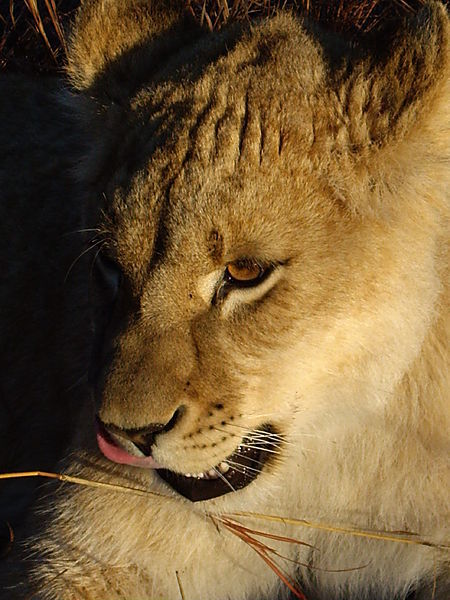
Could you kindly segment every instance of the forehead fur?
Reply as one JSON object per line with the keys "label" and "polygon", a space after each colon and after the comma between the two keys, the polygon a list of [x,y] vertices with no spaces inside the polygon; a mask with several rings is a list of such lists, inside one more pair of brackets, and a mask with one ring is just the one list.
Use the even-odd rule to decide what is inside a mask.
{"label": "forehead fur", "polygon": [[[320,47],[306,34],[299,23],[289,15],[281,14],[251,30],[231,30],[208,39],[208,45],[194,45],[196,69],[186,65],[185,53],[174,58],[171,67],[178,77],[173,81],[166,66],[135,93],[126,111],[126,132],[118,140],[115,155],[109,166],[114,173],[108,187],[113,231],[119,230],[122,243],[139,248],[141,260],[147,261],[160,235],[158,224],[163,216],[165,230],[170,229],[172,242],[191,220],[208,235],[222,223],[222,228],[233,230],[233,244],[242,247],[246,241],[264,236],[274,249],[280,244],[279,233],[272,232],[273,225],[293,218],[288,201],[302,176],[314,170],[314,156],[319,154],[316,130],[321,129],[318,114],[324,108],[323,95],[325,76]],[[308,185],[303,185],[302,197],[308,197]],[[281,203],[277,198],[281,188],[285,197]]]}
{"label": "forehead fur", "polygon": [[[330,200],[360,212],[388,201],[391,189],[395,188],[397,199],[408,186],[408,173],[416,173],[428,135],[435,145],[448,126],[448,113],[445,109],[448,45],[445,9],[438,3],[429,1],[423,11],[403,24],[392,38],[388,51],[367,48],[356,52],[343,42],[308,28],[300,17],[284,11],[251,24],[238,22],[211,34],[187,17],[180,2],[146,2],[134,0],[125,10],[120,2],[86,2],[78,20],[70,65],[75,83],[96,100],[94,127],[98,127],[97,159],[90,166],[108,199],[110,223],[130,248],[139,248],[141,259],[146,260],[166,234],[159,225],[163,216],[164,230],[180,231],[189,217],[208,220],[208,214],[233,213],[234,228],[259,221],[248,218],[263,205],[267,223],[287,218],[319,190],[326,191]],[[105,29],[95,49],[90,44],[93,30]],[[215,223],[208,223],[208,236]]]}

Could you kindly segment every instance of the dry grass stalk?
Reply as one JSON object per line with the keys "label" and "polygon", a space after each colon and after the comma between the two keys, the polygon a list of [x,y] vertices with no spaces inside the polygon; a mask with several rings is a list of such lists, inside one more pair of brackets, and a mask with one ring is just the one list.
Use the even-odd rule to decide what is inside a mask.
{"label": "dry grass stalk", "polygon": [[281,8],[288,9],[306,14],[312,19],[333,30],[356,37],[375,29],[383,22],[406,13],[417,11],[423,3],[423,0],[230,0],[187,0],[188,10],[202,23],[212,30],[219,29],[229,21],[240,20],[250,20],[256,17],[263,17],[272,15]]}
{"label": "dry grass stalk", "polygon": [[56,6],[54,0],[45,0],[46,7],[52,23],[59,40],[62,46],[64,51],[64,55],[66,56],[67,50],[66,42],[59,18]]}
{"label": "dry grass stalk", "polygon": [[[383,23],[402,15],[417,11],[425,0],[185,0],[187,9],[202,24],[212,30],[218,29],[228,22],[234,20],[249,20],[270,15],[280,8],[286,8],[305,14],[325,27],[356,39],[378,27]],[[63,65],[66,51],[64,32],[81,0],[4,0],[0,5],[0,25],[4,26],[0,34],[0,69],[32,70],[40,72],[55,72]],[[442,0],[448,5],[450,0]]]}
{"label": "dry grass stalk", "polygon": [[270,515],[248,512],[238,512],[229,516],[232,517],[245,517],[270,521],[327,531],[331,533],[338,533],[371,539],[405,544],[426,546],[442,550],[446,550],[450,549],[450,543],[436,543],[421,538],[419,534],[408,532],[384,531],[361,530],[351,526],[345,527],[322,523],[290,518],[274,515]]}
{"label": "dry grass stalk", "polygon": [[[278,541],[306,546],[314,550],[318,551],[318,549],[311,545],[294,538],[272,534],[258,530],[249,528],[227,517],[216,517],[217,521],[221,523],[226,527],[233,532],[238,531],[241,533],[246,534],[248,537],[253,536],[268,538]],[[367,564],[340,569],[323,568],[310,565],[290,558],[280,553],[273,548],[258,541],[259,546],[263,545],[265,549],[274,555],[284,560],[312,570],[336,573],[349,572],[364,569],[367,565]]]}
{"label": "dry grass stalk", "polygon": [[232,522],[227,519],[218,519],[225,527],[229,531],[240,539],[254,550],[289,589],[298,600],[307,600],[302,591],[298,589],[295,583],[283,569],[268,555],[273,554],[282,558],[285,558],[274,550],[274,549],[258,540],[253,536],[248,533],[253,530],[251,530]]}
{"label": "dry grass stalk", "polygon": [[180,594],[181,600],[186,600],[183,588],[181,582],[180,578],[179,573],[177,570],[175,573]]}
{"label": "dry grass stalk", "polygon": [[[308,565],[285,556],[267,544],[256,538],[261,537],[275,541],[304,546],[317,550],[313,546],[298,539],[266,532],[248,527],[235,520],[236,517],[264,520],[328,531],[329,532],[357,536],[382,541],[426,546],[441,550],[449,550],[450,544],[437,544],[421,538],[417,534],[402,532],[366,531],[350,527],[334,526],[329,524],[312,522],[300,519],[248,512],[240,512],[229,515],[209,515],[216,527],[221,525],[253,549],[259,556],[299,600],[307,600],[302,591],[297,588],[296,584],[276,561],[273,557],[286,561],[292,562],[306,568],[312,568]],[[21,472],[0,474],[0,480],[14,479],[28,477],[44,477],[58,480],[62,482],[142,496],[169,498],[168,496],[147,490],[122,485],[96,481],[64,474],[41,471]],[[333,569],[314,567],[315,570],[331,572],[347,572],[365,568],[367,564],[343,569]],[[178,572],[175,572],[180,593],[181,600],[186,600]],[[11,547],[14,540],[14,532],[8,523]]]}
{"label": "dry grass stalk", "polygon": [[45,28],[42,20],[40,12],[37,7],[36,0],[24,0],[25,5],[26,5],[34,19],[35,24],[40,34],[51,54],[55,61],[55,54],[46,34]]}
{"label": "dry grass stalk", "polygon": [[123,493],[128,493],[141,496],[155,496],[164,498],[167,496],[154,492],[117,484],[88,480],[86,479],[59,473],[53,473],[41,471],[28,471],[24,472],[10,473],[0,474],[0,480],[31,477],[41,477],[55,479],[64,482],[90,487],[106,489]]}
{"label": "dry grass stalk", "polygon": [[[314,522],[288,517],[249,512],[238,512],[228,515],[222,515],[221,518],[224,525],[237,525],[242,528],[246,529],[246,533],[250,532],[279,541],[283,541],[309,546],[304,542],[291,538],[269,534],[247,528],[234,521],[234,518],[248,518],[268,521],[322,530],[332,533],[337,533],[396,543],[426,546],[442,550],[450,550],[450,543],[436,543],[421,538],[419,534],[408,532],[362,530],[351,526],[345,527],[318,522]],[[0,474],[0,480],[30,477],[41,477],[54,479],[65,482],[90,487],[106,489],[121,493],[127,493],[142,496],[153,496],[165,498],[172,498],[159,493],[117,484],[95,481],[59,473],[38,471],[32,471]],[[212,515],[213,520],[218,521],[218,516]]]}
{"label": "dry grass stalk", "polygon": [[56,73],[65,61],[66,45],[64,30],[72,16],[75,9],[80,4],[80,0],[3,0],[0,4],[0,69],[16,70],[25,72]]}

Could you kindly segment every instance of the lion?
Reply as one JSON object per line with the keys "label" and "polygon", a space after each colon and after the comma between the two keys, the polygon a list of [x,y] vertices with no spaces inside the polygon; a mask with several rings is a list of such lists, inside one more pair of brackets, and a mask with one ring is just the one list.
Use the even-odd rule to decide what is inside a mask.
{"label": "lion", "polygon": [[[420,11],[355,45],[312,24],[293,10],[277,9],[266,18],[233,21],[213,33],[200,26],[180,0],[84,0],[70,36],[66,82],[4,77],[0,99],[2,114],[3,291],[2,470],[59,469],[89,485],[46,486],[25,527],[27,537],[4,563],[3,597],[54,600],[250,600],[274,598],[412,600],[447,598],[450,588],[448,543],[449,485],[448,253],[449,147],[449,18],[441,2],[427,0]],[[34,500],[34,483],[4,490],[11,519]]]}

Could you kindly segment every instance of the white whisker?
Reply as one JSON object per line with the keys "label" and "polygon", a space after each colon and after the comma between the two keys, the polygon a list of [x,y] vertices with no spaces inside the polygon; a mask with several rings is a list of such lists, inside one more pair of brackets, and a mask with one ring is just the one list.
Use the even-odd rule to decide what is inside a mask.
{"label": "white whisker", "polygon": [[216,427],[214,427],[214,430],[220,432],[228,434],[231,437],[236,438],[240,440],[242,440],[242,436],[232,433],[229,431]]}
{"label": "white whisker", "polygon": [[[265,464],[264,461],[262,461],[246,456],[245,455],[245,460],[255,463],[255,464],[263,466]],[[225,462],[227,462],[229,461],[228,457],[226,460],[225,458]]]}
{"label": "white whisker", "polygon": [[[264,465],[264,461],[257,460],[257,459],[246,456],[245,459],[246,460],[262,466]],[[208,441],[212,442],[213,440],[207,436],[206,435],[204,436]],[[228,462],[228,459],[225,459],[224,462]],[[238,437],[237,435],[236,437]]]}
{"label": "white whisker", "polygon": [[254,434],[252,433],[260,434],[264,436],[271,437],[275,439],[282,439],[282,435],[268,431],[266,431],[262,429],[253,429],[249,430],[249,428],[242,425],[239,425],[235,423],[227,422],[226,421],[226,425],[231,427],[235,427],[241,429],[247,430],[248,432]]}
{"label": "white whisker", "polygon": [[223,475],[219,470],[214,467],[213,468],[213,469],[218,476],[230,487],[233,492],[235,492],[236,491],[232,485]]}
{"label": "white whisker", "polygon": [[238,463],[229,459],[228,458],[225,462],[230,465],[233,469],[243,474],[245,474],[246,470],[252,471],[258,474],[262,472],[262,469],[259,469]]}
{"label": "white whisker", "polygon": [[88,381],[88,373],[86,372],[77,380],[70,386],[67,388],[65,390],[66,393],[71,391],[71,390]]}
{"label": "white whisker", "polygon": [[66,236],[75,234],[80,233],[85,233],[92,232],[101,233],[102,230],[98,228],[85,228],[87,229],[83,229],[66,232],[67,233],[62,234],[62,236]]}
{"label": "white whisker", "polygon": [[285,442],[285,441],[281,439],[278,441],[274,441],[268,440],[265,438],[261,436],[251,436],[251,438],[248,438],[251,443],[255,442],[259,444],[259,443],[263,443],[263,444],[275,447],[279,447],[282,443],[286,443],[289,445],[293,443],[289,442]]}
{"label": "white whisker", "polygon": [[107,240],[101,239],[96,242],[86,249],[73,261],[68,270],[65,277],[64,282],[66,282],[72,270],[75,265],[84,255],[92,250],[97,246],[100,244],[105,244]]}
{"label": "white whisker", "polygon": [[277,451],[263,447],[252,445],[245,443],[243,443],[239,445],[241,446],[241,447],[255,450],[259,450],[265,452],[271,453],[277,455],[283,454],[279,451]]}

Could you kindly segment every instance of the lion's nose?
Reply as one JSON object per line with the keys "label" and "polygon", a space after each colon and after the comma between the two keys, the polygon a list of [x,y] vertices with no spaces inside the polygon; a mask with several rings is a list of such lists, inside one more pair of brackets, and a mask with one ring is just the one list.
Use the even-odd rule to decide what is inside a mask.
{"label": "lion's nose", "polygon": [[106,425],[105,428],[112,433],[113,433],[129,440],[146,456],[151,456],[152,452],[152,446],[154,445],[156,435],[161,433],[170,431],[175,425],[178,420],[181,413],[181,408],[176,410],[169,421],[165,424],[157,423],[151,423],[142,428],[132,429],[123,429],[111,424]]}

